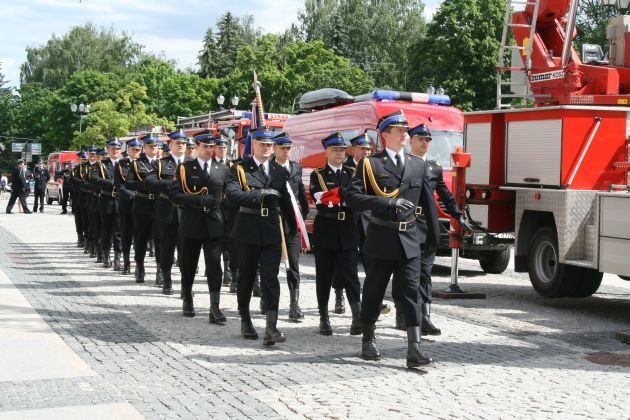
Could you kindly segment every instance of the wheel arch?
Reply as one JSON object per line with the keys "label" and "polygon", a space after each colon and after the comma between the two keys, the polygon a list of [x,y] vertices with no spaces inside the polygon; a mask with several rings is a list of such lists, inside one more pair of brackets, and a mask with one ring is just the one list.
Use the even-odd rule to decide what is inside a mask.
{"label": "wheel arch", "polygon": [[528,272],[528,250],[531,239],[537,230],[543,227],[550,227],[557,232],[555,219],[553,213],[548,211],[525,210],[521,219],[516,236],[515,259],[515,272]]}

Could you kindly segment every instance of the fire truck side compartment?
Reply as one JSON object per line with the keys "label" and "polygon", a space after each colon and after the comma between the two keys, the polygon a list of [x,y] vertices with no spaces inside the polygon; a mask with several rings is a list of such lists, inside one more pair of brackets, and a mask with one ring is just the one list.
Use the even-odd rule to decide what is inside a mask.
{"label": "fire truck side compartment", "polygon": [[599,203],[599,222],[600,226],[599,247],[599,270],[603,272],[613,273],[621,275],[630,276],[630,196],[626,193],[598,193]]}

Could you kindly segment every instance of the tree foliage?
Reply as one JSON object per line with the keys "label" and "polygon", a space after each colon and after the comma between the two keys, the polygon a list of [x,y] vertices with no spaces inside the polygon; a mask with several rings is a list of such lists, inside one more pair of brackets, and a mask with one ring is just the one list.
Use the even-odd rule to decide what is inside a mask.
{"label": "tree foliage", "polygon": [[456,105],[465,110],[494,108],[496,95],[496,68],[506,0],[444,0],[428,26],[426,36],[418,40],[409,50],[410,63],[413,69],[411,76],[414,82],[413,87],[423,91],[428,85],[443,86]]}
{"label": "tree foliage", "polygon": [[601,0],[583,0],[579,2],[577,18],[577,36],[575,40],[575,45],[580,52],[581,45],[586,43],[599,44],[606,52],[608,43],[606,33],[608,22],[611,17],[622,14],[623,10],[621,10],[615,5],[607,5],[602,3]]}
{"label": "tree foliage", "polygon": [[21,67],[21,83],[39,82],[50,88],[61,88],[74,72],[81,70],[89,69],[107,72],[127,67],[138,59],[142,50],[142,46],[132,41],[131,37],[125,32],[119,33],[111,29],[99,29],[89,23],[80,27],[74,27],[66,34],[60,37],[53,35],[46,45],[35,47],[26,47],[27,57],[26,61]]}

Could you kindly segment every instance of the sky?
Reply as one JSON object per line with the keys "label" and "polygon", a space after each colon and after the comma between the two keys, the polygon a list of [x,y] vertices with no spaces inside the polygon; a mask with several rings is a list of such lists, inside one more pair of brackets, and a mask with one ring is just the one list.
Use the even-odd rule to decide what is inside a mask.
{"label": "sky", "polygon": [[[175,60],[179,68],[195,67],[197,54],[201,47],[204,34],[208,27],[214,25],[218,18],[228,10],[237,16],[248,14],[254,15],[256,24],[266,32],[282,32],[297,20],[298,9],[302,8],[303,0],[273,0],[269,1],[241,0],[233,1],[199,0],[0,0],[0,63],[9,87],[19,86],[19,67],[26,59],[26,46],[42,46],[54,34],[61,36],[74,26],[80,26],[89,21],[98,26],[111,27],[129,32],[135,41],[145,46],[146,51],[156,53]],[[431,17],[442,0],[426,0],[426,16]]]}

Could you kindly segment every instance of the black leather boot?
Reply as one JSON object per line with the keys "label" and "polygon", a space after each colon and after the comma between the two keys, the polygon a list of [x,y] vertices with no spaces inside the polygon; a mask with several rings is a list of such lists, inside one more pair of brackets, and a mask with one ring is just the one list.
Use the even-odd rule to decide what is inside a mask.
{"label": "black leather boot", "polygon": [[223,273],[223,285],[227,286],[231,284],[232,279],[230,270],[226,268]]}
{"label": "black leather boot", "polygon": [[104,263],[104,251],[98,247],[96,251],[96,263]]}
{"label": "black leather boot", "polygon": [[91,258],[97,257],[95,256],[97,255],[95,243],[94,241],[90,241],[89,250],[90,253],[89,256]]}
{"label": "black leather boot", "polygon": [[350,329],[350,335],[361,335],[363,331],[362,330],[362,325],[360,320],[361,306],[361,301],[350,304],[352,315],[352,321]]}
{"label": "black leather boot", "polygon": [[159,264],[157,266],[155,285],[159,287],[163,286],[164,283],[163,272]]}
{"label": "black leather boot", "polygon": [[154,249],[154,242],[151,238],[148,243],[148,251],[149,257],[153,257],[155,256]]}
{"label": "black leather boot", "polygon": [[289,319],[294,322],[301,322],[304,316],[299,305],[299,288],[295,288],[290,291],[290,300]]}
{"label": "black leather boot", "polygon": [[441,330],[434,325],[430,317],[430,303],[426,303],[422,305],[423,314],[422,319],[422,334],[427,335],[437,336],[441,335]]}
{"label": "black leather boot", "polygon": [[376,345],[375,334],[375,323],[363,323],[362,326],[363,331],[362,344],[362,358],[365,360],[380,360],[381,355]]}
{"label": "black leather boot", "polygon": [[391,310],[390,306],[388,304],[382,303],[380,307],[380,314],[383,315],[387,314],[392,311]]}
{"label": "black leather boot", "polygon": [[433,363],[432,359],[422,354],[420,350],[420,339],[421,341],[420,326],[407,328],[408,345],[407,356],[407,368],[413,368],[427,365]]}
{"label": "black leather boot", "polygon": [[222,313],[219,306],[220,300],[220,292],[210,292],[210,304],[209,319],[209,323],[219,324],[220,325],[224,325],[226,321],[226,317]]}
{"label": "black leather boot", "polygon": [[239,272],[236,270],[235,270],[231,272],[231,281],[229,291],[231,293],[236,293],[237,291],[238,280],[239,276]]}
{"label": "black leather boot", "polygon": [[264,346],[269,346],[273,345],[277,343],[282,343],[286,341],[286,337],[284,333],[280,332],[276,327],[278,315],[278,312],[274,310],[267,310],[266,313],[266,327],[263,342]]}
{"label": "black leather boot", "polygon": [[335,306],[334,313],[337,314],[341,314],[345,313],[345,300],[343,294],[343,289],[335,289]]}
{"label": "black leather boot", "polygon": [[103,263],[103,268],[110,268],[112,267],[112,263],[110,251],[105,251],[101,250],[102,257]]}
{"label": "black leather boot", "polygon": [[330,323],[327,311],[324,313],[320,310],[319,334],[323,335],[328,336],[332,335],[333,333]]}
{"label": "black leather boot", "polygon": [[402,302],[396,301],[394,302],[396,315],[395,318],[395,329],[402,330],[402,331],[406,330],[406,324],[403,310],[402,306]]}
{"label": "black leather boot", "polygon": [[123,275],[127,275],[130,274],[130,255],[128,254],[123,254],[123,266],[122,273]]}
{"label": "black leather boot", "polygon": [[264,301],[263,297],[261,295],[259,305],[260,314],[261,314],[265,315],[266,313]]}
{"label": "black leather boot", "polygon": [[136,263],[135,274],[135,279],[136,283],[144,283],[145,279],[145,273],[144,262],[141,263],[139,262]]}
{"label": "black leather boot", "polygon": [[83,248],[85,244],[85,242],[83,237],[80,233],[78,236],[77,245],[78,248]]}
{"label": "black leather boot", "polygon": [[260,277],[258,273],[257,272],[255,279],[253,287],[253,296],[256,297],[261,297],[261,292]]}
{"label": "black leather boot", "polygon": [[120,258],[120,252],[116,251],[114,253],[113,267],[113,271],[121,271]]}
{"label": "black leather boot", "polygon": [[239,308],[239,314],[241,318],[241,332],[242,336],[246,339],[256,340],[258,339],[258,335],[252,323],[250,313],[248,308],[246,309]]}
{"label": "black leather boot", "polygon": [[171,272],[172,271],[168,270],[167,271],[163,271],[163,278],[162,293],[165,295],[171,295],[173,294],[172,283],[172,279]]}
{"label": "black leather boot", "polygon": [[183,306],[182,305],[183,311],[183,316],[188,317],[195,317],[195,311],[194,309],[192,293],[189,291],[184,291]]}
{"label": "black leather boot", "polygon": [[90,241],[86,238],[84,238],[84,254],[89,254],[90,252],[90,245],[91,241]]}

